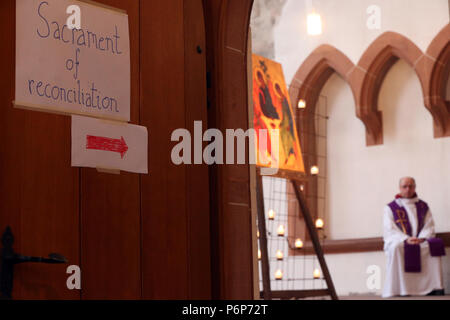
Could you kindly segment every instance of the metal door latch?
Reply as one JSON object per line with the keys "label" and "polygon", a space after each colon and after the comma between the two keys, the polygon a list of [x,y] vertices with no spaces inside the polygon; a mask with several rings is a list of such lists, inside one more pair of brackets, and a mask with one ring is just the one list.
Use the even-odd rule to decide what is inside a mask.
{"label": "metal door latch", "polygon": [[15,253],[13,248],[14,238],[11,228],[8,226],[4,232],[1,241],[2,243],[0,267],[0,299],[11,299],[13,286],[14,266],[16,264],[30,262],[44,263],[55,264],[66,263],[68,262],[66,258],[60,254],[54,253],[49,254],[48,257],[40,257],[26,256]]}

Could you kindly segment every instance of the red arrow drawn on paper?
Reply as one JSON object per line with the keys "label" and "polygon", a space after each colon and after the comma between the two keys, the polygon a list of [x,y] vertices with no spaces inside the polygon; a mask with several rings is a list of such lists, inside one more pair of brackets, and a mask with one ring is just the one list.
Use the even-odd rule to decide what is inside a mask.
{"label": "red arrow drawn on paper", "polygon": [[121,154],[121,158],[123,158],[128,149],[128,147],[123,137],[121,135],[121,139],[115,139],[103,137],[87,135],[87,140],[86,149],[102,150],[104,151],[117,152]]}

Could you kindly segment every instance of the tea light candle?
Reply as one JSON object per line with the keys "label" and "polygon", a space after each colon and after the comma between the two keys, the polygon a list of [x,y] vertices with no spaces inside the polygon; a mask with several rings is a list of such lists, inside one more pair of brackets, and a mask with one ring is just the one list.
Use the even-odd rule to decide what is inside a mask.
{"label": "tea light candle", "polygon": [[283,274],[283,272],[282,271],[278,269],[275,273],[275,279],[278,280],[282,280]]}
{"label": "tea light candle", "polygon": [[322,230],[324,226],[324,222],[323,220],[319,218],[319,219],[316,220],[315,224],[316,228],[320,230],[321,228]]}
{"label": "tea light candle", "polygon": [[275,214],[274,210],[270,209],[272,210],[269,210],[268,215],[269,220],[274,220],[275,216]]}
{"label": "tea light candle", "polygon": [[283,252],[281,250],[277,250],[276,254],[277,260],[283,260]]}
{"label": "tea light candle", "polygon": [[319,173],[319,168],[316,166],[312,166],[310,170],[312,176],[313,175],[318,175]]}
{"label": "tea light candle", "polygon": [[306,104],[305,100],[301,99],[300,99],[298,103],[298,108],[303,109],[307,108],[306,107]]}
{"label": "tea light candle", "polygon": [[278,231],[278,236],[284,236],[285,230],[283,225],[280,225],[278,228],[277,233]]}
{"label": "tea light candle", "polygon": [[314,280],[315,279],[319,279],[321,275],[320,271],[319,269],[315,269],[313,273]]}
{"label": "tea light candle", "polygon": [[301,239],[299,237],[297,240],[296,238],[295,244],[295,248],[299,249],[303,248],[303,243]]}

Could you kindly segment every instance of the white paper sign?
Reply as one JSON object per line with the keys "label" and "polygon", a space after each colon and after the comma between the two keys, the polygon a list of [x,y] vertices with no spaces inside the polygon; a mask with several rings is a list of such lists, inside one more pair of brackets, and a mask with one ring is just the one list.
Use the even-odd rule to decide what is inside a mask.
{"label": "white paper sign", "polygon": [[148,133],[146,127],[111,121],[78,116],[72,116],[72,166],[77,167],[88,167],[110,169],[116,169],[138,173],[148,173]]}
{"label": "white paper sign", "polygon": [[[16,97],[14,102],[16,106],[35,110],[62,113],[77,114],[124,121],[130,121],[130,53],[128,16],[122,12],[79,1],[70,0],[16,0]],[[80,7],[80,29],[69,29],[66,22],[71,15],[66,12],[71,4]]]}

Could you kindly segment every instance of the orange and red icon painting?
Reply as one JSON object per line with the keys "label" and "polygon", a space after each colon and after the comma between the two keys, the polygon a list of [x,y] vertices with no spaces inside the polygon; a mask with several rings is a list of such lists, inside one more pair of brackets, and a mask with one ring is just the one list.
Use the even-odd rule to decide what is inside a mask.
{"label": "orange and red icon painting", "polygon": [[[252,58],[253,82],[254,128],[256,132],[255,144],[257,159],[257,165],[263,167],[277,167],[281,169],[301,172],[305,172],[303,160],[294,117],[288,92],[283,73],[282,66],[276,62],[254,54]],[[265,138],[260,133],[261,128],[267,130],[267,143],[260,145],[259,140]],[[279,134],[273,134],[275,129]]]}

